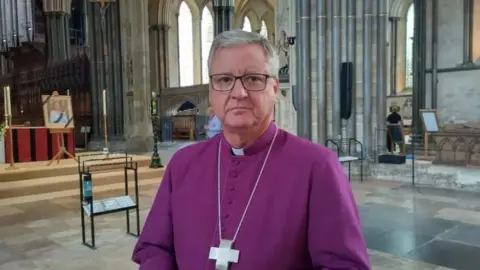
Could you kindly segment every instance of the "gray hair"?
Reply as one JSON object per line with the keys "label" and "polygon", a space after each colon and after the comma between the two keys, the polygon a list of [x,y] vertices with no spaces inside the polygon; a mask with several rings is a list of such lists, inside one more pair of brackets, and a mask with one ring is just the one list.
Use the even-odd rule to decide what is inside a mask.
{"label": "gray hair", "polygon": [[272,43],[267,39],[261,35],[255,32],[249,32],[238,29],[223,32],[216,36],[211,46],[208,59],[208,69],[210,73],[213,57],[216,51],[221,48],[227,48],[239,45],[260,45],[264,50],[267,57],[270,70],[269,72],[272,77],[278,78],[279,68],[279,62],[278,55]]}

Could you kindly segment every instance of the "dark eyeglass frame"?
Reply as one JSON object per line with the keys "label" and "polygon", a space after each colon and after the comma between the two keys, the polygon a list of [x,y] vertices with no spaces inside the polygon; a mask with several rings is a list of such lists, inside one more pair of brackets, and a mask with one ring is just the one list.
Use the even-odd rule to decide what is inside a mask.
{"label": "dark eyeglass frame", "polygon": [[[267,74],[257,73],[251,73],[249,74],[245,74],[241,76],[236,76],[229,74],[215,74],[209,75],[210,80],[210,84],[213,90],[220,92],[228,92],[232,91],[235,86],[237,80],[240,80],[244,89],[250,92],[259,92],[265,90],[267,83],[268,79],[272,78],[276,78],[275,77]],[[245,78],[249,76],[261,76],[265,77],[265,81],[264,85],[262,89],[258,89],[252,90],[247,88],[244,83],[243,78]],[[234,80],[230,89],[224,90],[215,89],[215,88],[212,81],[215,76],[226,76],[234,79]]]}

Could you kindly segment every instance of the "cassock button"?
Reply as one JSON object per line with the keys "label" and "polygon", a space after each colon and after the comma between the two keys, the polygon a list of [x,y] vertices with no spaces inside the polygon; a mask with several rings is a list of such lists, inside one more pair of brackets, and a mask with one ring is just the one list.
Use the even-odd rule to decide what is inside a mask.
{"label": "cassock button", "polygon": [[228,218],[229,216],[229,214],[225,214],[224,217],[224,218]]}
{"label": "cassock button", "polygon": [[233,164],[235,165],[239,165],[240,162],[237,160],[233,160]]}
{"label": "cassock button", "polygon": [[230,191],[234,191],[235,189],[235,185],[234,187],[233,185],[229,187],[229,189]]}
{"label": "cassock button", "polygon": [[233,173],[232,171],[231,175],[230,173],[231,177],[236,178],[238,175],[238,173],[234,171]]}
{"label": "cassock button", "polygon": [[233,202],[234,201],[230,200],[227,202],[229,205],[233,204]]}

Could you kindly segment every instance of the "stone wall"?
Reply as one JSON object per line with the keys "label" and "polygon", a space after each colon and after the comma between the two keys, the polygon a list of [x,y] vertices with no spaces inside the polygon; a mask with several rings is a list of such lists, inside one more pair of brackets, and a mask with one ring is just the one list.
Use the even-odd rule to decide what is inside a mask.
{"label": "stone wall", "polygon": [[[439,122],[443,123],[452,119],[464,121],[476,121],[480,120],[480,76],[480,65],[477,70],[453,71],[438,72],[438,97],[437,101]],[[453,69],[458,68],[464,65],[463,60],[464,37],[463,28],[463,0],[437,0],[438,4],[438,69]],[[431,15],[427,21],[427,47],[426,66],[428,70],[432,67],[431,62],[432,58],[431,35],[432,31],[431,22]],[[427,107],[431,108],[432,79],[432,75],[427,73],[426,78],[427,102]],[[480,34],[474,42],[474,48],[480,46]],[[431,4],[427,6],[427,14],[431,13]],[[476,5],[480,5],[480,1],[476,1]]]}
{"label": "stone wall", "polygon": [[[446,121],[453,117],[457,120],[473,121],[480,120],[478,112],[480,108],[480,69],[450,72],[440,71],[437,78],[437,106],[440,123]],[[463,0],[437,0],[438,4],[439,23],[438,28],[438,67],[442,70],[456,68],[462,64],[463,46]],[[363,47],[362,0],[357,0],[356,30],[356,78],[355,82],[356,98],[356,130],[355,137],[362,142],[363,116],[363,83],[362,79],[363,65],[362,53]],[[371,143],[374,148],[376,121],[376,74],[377,66],[375,53],[378,48],[376,38],[376,1],[374,1],[374,8],[372,24],[372,87],[371,91],[372,119],[370,126],[372,133]],[[406,13],[412,0],[395,0],[389,2],[389,16],[397,17],[401,15],[398,31],[398,50],[405,50],[405,41]],[[317,142],[316,83],[317,74],[316,65],[316,43],[312,41],[311,63],[312,71],[312,122],[313,140]],[[280,27],[285,27],[285,21],[288,21],[287,36],[296,36],[295,29],[295,3],[287,0],[276,0],[281,3],[276,5],[281,8],[288,8],[289,18],[280,18],[283,23]],[[329,73],[332,69],[329,65],[330,55],[329,33],[327,25],[327,71],[328,113],[324,116],[328,121],[328,135],[332,136],[331,83]],[[431,68],[431,1],[427,1],[427,36],[426,47],[427,55],[425,60],[427,69]],[[404,54],[398,54],[396,65],[397,65],[397,88],[404,85],[405,75],[405,65]],[[290,46],[290,82],[293,86],[297,83],[295,77],[296,71],[295,46]],[[473,58],[480,50],[480,26],[474,25],[474,35]],[[426,81],[427,103],[425,108],[431,108],[432,102],[431,98],[432,94],[431,74],[426,73]],[[315,1],[312,1],[312,30],[311,35],[314,40],[317,35],[315,24]],[[390,65],[390,56],[387,55],[387,66],[383,67],[389,74],[385,91],[389,91]],[[391,29],[390,24],[387,28],[388,33],[385,41],[388,46],[392,37],[390,33]],[[342,40],[341,61],[345,61],[344,44]],[[476,0],[474,9],[480,11],[480,1]],[[284,12],[277,8],[276,15],[280,16]],[[474,16],[475,23],[480,16]],[[342,31],[346,28],[343,24]],[[342,6],[346,1],[342,0]]]}

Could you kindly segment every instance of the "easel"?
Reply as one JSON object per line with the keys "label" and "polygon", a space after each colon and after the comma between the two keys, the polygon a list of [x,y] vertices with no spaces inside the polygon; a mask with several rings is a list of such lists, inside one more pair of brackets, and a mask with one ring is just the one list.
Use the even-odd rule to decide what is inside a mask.
{"label": "easel", "polygon": [[65,154],[69,157],[73,159],[78,162],[78,161],[74,155],[69,152],[65,146],[64,138],[64,134],[69,134],[72,130],[68,128],[64,128],[66,129],[50,129],[50,133],[56,135],[57,139],[58,150],[57,152],[47,165],[48,166],[55,161],[57,161],[57,165],[58,164]]}
{"label": "easel", "polygon": [[[63,156],[66,155],[70,158],[71,158],[78,162],[77,158],[67,150],[66,146],[65,148],[64,134],[68,134],[72,132],[73,128],[50,128],[50,134],[55,135],[56,135],[57,141],[58,150],[57,152],[49,162],[47,166],[51,165],[54,161],[57,161],[57,165],[59,163],[62,158],[63,160]],[[58,96],[58,92],[57,91],[53,91],[52,96]],[[69,90],[67,90],[67,96],[70,96]]]}
{"label": "easel", "polygon": [[421,118],[423,123],[424,129],[424,156],[428,158],[429,150],[429,135],[433,133],[439,132],[440,128],[439,121],[438,123],[437,110],[435,109],[422,109],[424,110],[420,110]]}

